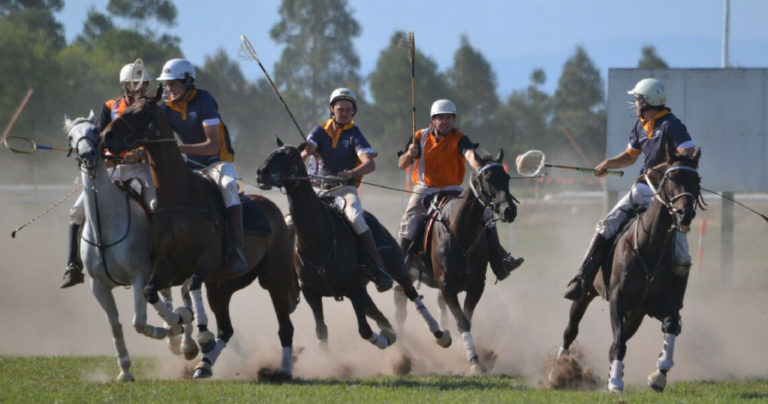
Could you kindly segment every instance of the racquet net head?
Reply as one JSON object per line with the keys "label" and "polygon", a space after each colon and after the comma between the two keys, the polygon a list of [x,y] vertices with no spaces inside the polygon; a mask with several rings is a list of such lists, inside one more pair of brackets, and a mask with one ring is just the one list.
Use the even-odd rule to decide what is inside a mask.
{"label": "racquet net head", "polygon": [[35,152],[37,148],[36,143],[32,140],[28,138],[24,137],[16,136],[8,136],[3,142],[4,146],[10,150],[16,153],[25,154],[30,154]]}
{"label": "racquet net head", "polygon": [[148,83],[149,79],[149,76],[147,72],[143,61],[141,58],[137,58],[133,63],[131,69],[130,76],[131,80],[129,83],[131,89],[134,93],[138,93],[141,89],[144,84],[144,80],[136,80],[137,77],[145,78]]}
{"label": "racquet net head", "polygon": [[539,150],[530,150],[525,153],[517,156],[515,161],[517,170],[520,175],[533,177],[532,176],[537,176],[545,165],[545,156],[543,152]]}
{"label": "racquet net head", "polygon": [[253,60],[259,62],[255,49],[245,35],[241,35],[241,43],[238,49],[238,58],[242,60],[252,61]]}

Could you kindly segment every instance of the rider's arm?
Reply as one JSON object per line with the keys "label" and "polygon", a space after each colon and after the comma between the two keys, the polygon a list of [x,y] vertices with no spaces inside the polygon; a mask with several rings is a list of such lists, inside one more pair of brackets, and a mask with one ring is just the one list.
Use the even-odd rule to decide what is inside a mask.
{"label": "rider's arm", "polygon": [[464,156],[467,161],[474,171],[478,171],[482,168],[477,161],[475,157],[475,151],[473,148],[469,148],[464,151]]}
{"label": "rider's arm", "polygon": [[218,117],[214,120],[207,120],[203,122],[203,129],[206,139],[202,142],[194,144],[183,144],[179,145],[179,148],[182,153],[196,155],[217,155],[220,151],[220,139],[219,134],[220,126]]}
{"label": "rider's arm", "polygon": [[415,159],[419,157],[419,145],[412,141],[408,144],[406,152],[401,155],[398,160],[398,165],[400,169],[405,170],[413,163]]}
{"label": "rider's arm", "polygon": [[363,153],[358,156],[362,164],[361,164],[350,170],[345,170],[337,175],[343,179],[350,178],[357,176],[363,176],[372,172],[375,170],[375,164],[373,156],[369,153]]}
{"label": "rider's arm", "polygon": [[607,159],[595,166],[595,170],[597,170],[599,174],[595,175],[601,176],[606,174],[605,171],[610,169],[623,168],[630,166],[635,163],[640,154],[635,154],[625,150],[620,153],[612,158]]}

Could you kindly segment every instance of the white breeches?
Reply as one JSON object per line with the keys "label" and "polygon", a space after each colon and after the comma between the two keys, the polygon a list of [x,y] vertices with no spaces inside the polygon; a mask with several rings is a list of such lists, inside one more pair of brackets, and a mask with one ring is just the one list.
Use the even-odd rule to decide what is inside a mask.
{"label": "white breeches", "polygon": [[240,204],[239,191],[239,187],[237,181],[238,177],[233,164],[229,162],[218,162],[206,168],[198,170],[202,175],[216,183],[221,192],[224,204],[226,208]]}
{"label": "white breeches", "polygon": [[329,190],[324,190],[319,188],[315,188],[316,193],[321,197],[325,196],[342,197],[345,201],[344,214],[350,222],[356,234],[362,234],[369,230],[369,228],[363,217],[363,208],[357,192],[357,187],[350,185],[349,185]]}
{"label": "white breeches", "polygon": [[[604,238],[609,239],[615,236],[618,230],[624,223],[628,219],[630,211],[641,212],[647,209],[650,204],[653,197],[653,193],[648,185],[644,183],[635,183],[628,193],[624,195],[607,215],[596,226],[596,232],[602,235]],[[690,266],[691,259],[688,246],[687,235],[678,231],[675,236],[675,259],[677,264],[684,266]]]}
{"label": "white breeches", "polygon": [[[454,191],[463,192],[463,188],[459,185],[439,188],[435,187],[430,187],[423,185],[415,185],[407,206],[402,218],[398,235],[401,239],[413,240],[416,235],[418,228],[425,216],[428,209],[424,207],[422,201],[429,196],[439,191]],[[492,213],[487,207],[483,214],[483,219],[486,223],[490,222]]]}

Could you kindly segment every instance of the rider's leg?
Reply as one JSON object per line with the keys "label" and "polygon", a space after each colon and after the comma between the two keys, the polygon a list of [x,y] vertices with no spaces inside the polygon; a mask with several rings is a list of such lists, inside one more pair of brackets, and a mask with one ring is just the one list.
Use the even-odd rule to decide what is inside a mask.
{"label": "rider's leg", "polygon": [[489,260],[491,268],[499,281],[504,280],[512,271],[520,266],[524,260],[522,257],[518,258],[513,257],[509,252],[504,249],[500,242],[497,229],[494,223],[486,227],[485,235],[489,250]]}
{"label": "rider's leg", "polygon": [[[415,238],[418,232],[418,227],[422,222],[426,210],[421,203],[425,197],[437,191],[436,189],[432,189],[422,185],[416,185],[410,197],[404,213],[402,217],[399,232],[399,243],[404,255],[406,263],[410,261],[408,251],[418,249],[412,247]],[[412,256],[417,251],[411,251]]]}
{"label": "rider's leg", "polygon": [[342,196],[345,201],[344,213],[351,224],[357,236],[358,243],[362,248],[368,264],[363,266],[367,273],[368,277],[372,279],[375,284],[378,291],[382,292],[390,289],[393,285],[393,281],[390,275],[386,272],[384,263],[378,250],[370,230],[363,216],[363,209],[355,187],[353,186],[346,186],[338,189],[336,195]]}
{"label": "rider's leg", "polygon": [[674,302],[678,310],[682,309],[684,297],[687,285],[688,277],[691,266],[691,257],[689,253],[689,248],[687,238],[687,234],[678,231],[676,232],[675,255],[675,264],[673,274],[672,289]]}
{"label": "rider's leg", "polygon": [[571,300],[579,300],[592,283],[600,266],[610,251],[610,241],[601,234],[596,233],[590,243],[586,254],[577,274],[569,283],[564,293],[564,297]]}
{"label": "rider's leg", "polygon": [[610,252],[611,240],[628,219],[630,212],[638,212],[647,209],[653,195],[649,187],[643,183],[636,183],[630,190],[596,226],[596,233],[589,245],[588,249],[578,273],[569,283],[564,293],[564,297],[571,300],[577,300],[582,297],[593,281],[600,266]]}
{"label": "rider's leg", "polygon": [[243,213],[239,195],[239,187],[237,183],[237,176],[233,164],[226,162],[220,162],[215,165],[204,170],[204,174],[215,181],[219,185],[226,210],[226,217],[230,235],[231,245],[227,255],[228,267],[227,278],[235,278],[240,276],[248,271],[247,261],[243,252],[244,245],[243,224]]}
{"label": "rider's leg", "polygon": [[244,246],[243,221],[242,204],[237,204],[227,208],[226,213],[231,241],[231,248],[228,254],[229,270],[228,277],[237,277],[247,272],[248,269],[246,260],[243,251]]}
{"label": "rider's leg", "polygon": [[82,272],[83,267],[79,255],[79,250],[80,228],[85,219],[84,212],[84,197],[82,192],[70,211],[70,224],[68,234],[68,254],[67,265],[63,277],[63,282],[60,288],[65,288],[84,282],[84,276]]}
{"label": "rider's leg", "polygon": [[366,265],[371,274],[369,274],[374,282],[378,291],[382,292],[390,289],[393,285],[393,281],[390,275],[386,272],[384,264],[376,246],[370,230],[357,235],[358,241],[369,261],[372,265]]}

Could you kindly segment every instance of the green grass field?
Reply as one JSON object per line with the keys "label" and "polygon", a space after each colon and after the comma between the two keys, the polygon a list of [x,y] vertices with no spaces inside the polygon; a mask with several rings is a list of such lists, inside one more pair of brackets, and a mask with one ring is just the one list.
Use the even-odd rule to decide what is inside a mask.
{"label": "green grass field", "polygon": [[768,379],[702,381],[673,383],[664,393],[651,392],[646,386],[627,385],[626,392],[620,395],[599,391],[557,391],[540,388],[521,378],[505,375],[469,376],[384,376],[362,379],[335,379],[297,380],[276,384],[247,380],[226,381],[158,380],[150,377],[157,362],[144,358],[136,360],[133,367],[137,382],[121,383],[112,381],[117,370],[115,359],[105,356],[87,357],[12,357],[4,356],[0,358],[0,402],[7,403],[219,403],[231,402],[294,403],[573,403],[753,403],[768,402]]}

